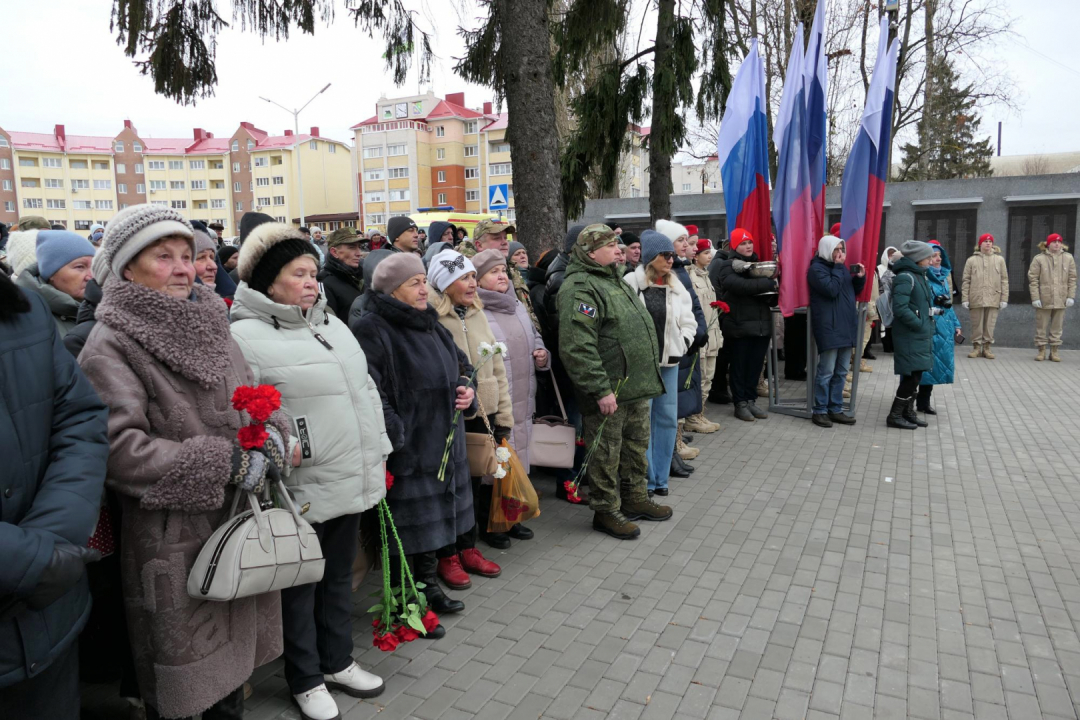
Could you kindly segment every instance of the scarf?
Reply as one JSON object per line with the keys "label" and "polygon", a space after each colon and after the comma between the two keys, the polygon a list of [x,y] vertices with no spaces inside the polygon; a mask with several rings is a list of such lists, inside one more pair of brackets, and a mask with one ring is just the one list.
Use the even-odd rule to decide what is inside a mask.
{"label": "scarf", "polygon": [[325,270],[331,272],[357,287],[357,289],[361,289],[363,278],[363,269],[362,264],[355,268],[348,266],[340,260],[332,255],[327,255],[323,266]]}

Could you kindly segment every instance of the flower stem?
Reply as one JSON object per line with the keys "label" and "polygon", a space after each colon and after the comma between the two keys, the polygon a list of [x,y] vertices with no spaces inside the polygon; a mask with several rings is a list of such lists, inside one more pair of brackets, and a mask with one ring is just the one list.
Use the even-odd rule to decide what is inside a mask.
{"label": "flower stem", "polygon": [[[572,483],[573,493],[568,488],[568,494],[576,494],[580,485],[580,481],[585,475],[589,463],[598,446],[600,440],[605,426],[610,416],[606,416],[599,426],[593,442],[587,452],[580,469]],[[629,379],[625,377],[618,381],[615,388],[614,393],[616,400],[622,387]]]}

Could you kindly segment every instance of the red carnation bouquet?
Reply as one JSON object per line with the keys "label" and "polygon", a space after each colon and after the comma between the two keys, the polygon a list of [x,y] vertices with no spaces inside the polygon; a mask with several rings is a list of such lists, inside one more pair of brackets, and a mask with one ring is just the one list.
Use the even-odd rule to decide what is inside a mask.
{"label": "red carnation bouquet", "polygon": [[272,385],[263,384],[256,386],[238,386],[232,397],[232,405],[234,409],[248,414],[252,422],[239,430],[237,434],[241,447],[245,450],[263,447],[269,436],[264,425],[281,406],[281,393]]}

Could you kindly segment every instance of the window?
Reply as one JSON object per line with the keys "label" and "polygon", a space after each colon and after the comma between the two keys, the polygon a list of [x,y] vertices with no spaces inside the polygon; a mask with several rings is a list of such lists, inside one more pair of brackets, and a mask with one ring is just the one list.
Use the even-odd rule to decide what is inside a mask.
{"label": "window", "polygon": [[[1040,251],[1038,246],[1051,233],[1057,233],[1062,236],[1066,245],[1070,247],[1074,244],[1077,218],[1077,204],[1010,207],[1009,213],[1008,238],[1004,249],[1009,277],[1010,293],[1009,302],[1020,303],[1029,303],[1027,272],[1033,259]],[[973,239],[967,247],[974,247]],[[953,259],[954,269],[957,262]]]}
{"label": "window", "polygon": [[80,180],[76,179],[71,181],[72,187],[73,190],[82,189],[89,189],[89,181],[85,180]]}
{"label": "window", "polygon": [[193,209],[203,210],[207,209],[207,201],[195,201],[194,204]]}
{"label": "window", "polygon": [[28,188],[38,188],[40,185],[40,181],[35,178],[22,178],[20,182],[21,187]]}
{"label": "window", "polygon": [[446,159],[445,158],[445,149],[443,148],[438,148],[437,151],[437,159],[442,160]]}
{"label": "window", "polygon": [[238,152],[239,150],[239,141],[234,139],[231,144],[231,151],[234,152]]}
{"label": "window", "polygon": [[0,147],[9,147],[9,143],[6,137],[0,136]]}
{"label": "window", "polygon": [[254,183],[250,181],[249,182],[249,192],[253,192],[254,187]]}
{"label": "window", "polygon": [[72,200],[73,210],[92,210],[92,202],[88,200]]}
{"label": "window", "polygon": [[379,213],[372,213],[367,216],[368,222],[375,225],[381,225],[385,223],[385,214]]}
{"label": "window", "polygon": [[114,151],[117,153],[124,153],[124,142],[116,142],[114,145]]}
{"label": "window", "polygon": [[284,177],[282,176],[273,176],[272,181],[273,181],[273,185],[284,185]]}
{"label": "window", "polygon": [[283,216],[275,216],[275,221],[279,223],[285,223],[287,219]]}
{"label": "window", "polygon": [[689,183],[683,183],[682,186],[682,190],[683,192],[687,192],[691,191],[692,185]]}
{"label": "window", "polygon": [[270,178],[262,177],[260,178],[256,178],[255,182],[257,186],[262,187],[270,185]]}
{"label": "window", "polygon": [[3,182],[3,190],[8,191],[13,190],[13,182],[9,179],[5,179]]}
{"label": "window", "polygon": [[439,137],[444,137],[445,135],[445,127],[441,125],[436,127],[436,136]]}
{"label": "window", "polygon": [[228,227],[227,219],[223,218],[218,218],[220,219],[214,219],[213,221],[214,223],[222,225],[224,227]]}
{"label": "window", "polygon": [[58,178],[46,178],[44,182],[46,188],[57,189],[63,189],[63,180]]}
{"label": "window", "polygon": [[19,158],[19,165],[22,167],[37,167],[38,163],[36,158]]}
{"label": "window", "polygon": [[66,209],[66,201],[62,199],[50,199],[46,201],[46,205],[47,209],[53,210]]}
{"label": "window", "polygon": [[220,190],[225,188],[225,184],[224,181],[218,180],[211,180],[211,188]]}
{"label": "window", "polygon": [[271,204],[271,197],[259,197],[256,201],[257,205],[266,207]]}
{"label": "window", "polygon": [[162,200],[155,200],[150,202],[151,205],[157,206],[168,207],[169,204],[168,201]]}
{"label": "window", "polygon": [[136,184],[136,193],[141,194],[145,194],[146,190],[145,184],[141,183],[137,183],[139,184]]}
{"label": "window", "polygon": [[313,151],[317,151],[318,149],[318,145],[317,141],[313,140],[312,139],[309,143],[309,149]]}
{"label": "window", "polygon": [[243,202],[241,201],[237,201],[239,202],[235,202],[234,206],[236,212],[242,212],[243,210]]}
{"label": "window", "polygon": [[54,168],[61,168],[62,166],[60,158],[43,158],[43,167]]}
{"label": "window", "polygon": [[283,160],[281,155],[271,156],[271,165],[274,166],[283,165]]}
{"label": "window", "polygon": [[76,220],[74,226],[74,230],[89,230],[90,226],[92,225],[92,221],[88,220]]}
{"label": "window", "polygon": [[401,190],[389,190],[389,199],[391,202],[398,201],[406,201],[410,200],[410,191],[406,189]]}
{"label": "window", "polygon": [[0,169],[11,169],[10,159],[6,158],[0,158]]}
{"label": "window", "polygon": [[446,194],[444,193],[439,193],[437,196],[438,200],[437,201],[439,205],[445,205],[446,203]]}
{"label": "window", "polygon": [[224,170],[224,163],[221,161],[212,161],[210,166],[212,170]]}
{"label": "window", "polygon": [[498,143],[493,143],[491,146],[491,152],[510,152],[511,148],[509,143],[503,142]]}
{"label": "window", "polygon": [[506,212],[506,220],[510,222],[516,222],[516,213],[515,208],[509,208]]}
{"label": "window", "polygon": [[150,180],[150,187],[151,191],[164,190],[166,189],[166,181],[162,180]]}
{"label": "window", "polygon": [[191,183],[191,190],[206,190],[206,180],[192,180]]}
{"label": "window", "polygon": [[333,143],[329,143],[328,142],[327,147],[329,153],[336,153],[336,145]]}
{"label": "window", "polygon": [[246,147],[249,152],[253,150],[254,149],[256,144],[254,140],[250,139],[247,142]]}
{"label": "window", "polygon": [[205,169],[205,160],[193,160],[189,162],[189,168],[193,170],[198,170]]}
{"label": "window", "polygon": [[151,170],[165,170],[165,161],[156,161],[152,160],[148,162],[148,168]]}
{"label": "window", "polygon": [[117,174],[126,174],[126,164],[122,163],[116,163],[116,170]]}
{"label": "window", "polygon": [[94,180],[94,190],[112,190],[112,180]]}
{"label": "window", "polygon": [[186,209],[187,205],[186,200],[174,200],[170,202],[173,209]]}
{"label": "window", "polygon": [[23,203],[24,209],[41,209],[43,206],[43,200],[39,198],[24,198]]}
{"label": "window", "polygon": [[478,168],[465,168],[465,179],[475,179],[479,177],[479,172]]}
{"label": "window", "polygon": [[376,192],[371,192],[365,193],[365,202],[370,203],[380,203],[384,201],[384,196],[382,191],[378,191]]}
{"label": "window", "polygon": [[365,171],[364,176],[364,181],[377,181],[383,179],[383,169],[377,169],[375,170],[369,170]]}
{"label": "window", "polygon": [[95,210],[113,210],[113,200],[95,200]]}
{"label": "window", "polygon": [[133,151],[137,153],[142,153],[143,149],[142,145],[138,142],[133,142]]}
{"label": "window", "polygon": [[183,161],[170,160],[168,163],[168,170],[183,170]]}
{"label": "window", "polygon": [[239,193],[241,192],[241,183],[239,182],[234,182],[234,192]]}
{"label": "window", "polygon": [[127,194],[128,190],[127,189],[127,185],[123,183],[117,183],[117,192],[120,194]]}
{"label": "window", "polygon": [[374,146],[370,147],[364,148],[363,157],[366,158],[378,158],[383,156],[383,148],[380,146]]}
{"label": "window", "polygon": [[269,158],[264,156],[265,157],[260,157],[254,158],[254,167],[269,167]]}
{"label": "window", "polygon": [[466,145],[464,149],[464,157],[474,157],[478,155],[478,145]]}
{"label": "window", "polygon": [[278,206],[285,205],[285,196],[273,196],[273,205]]}
{"label": "window", "polygon": [[185,181],[170,181],[170,190],[185,190]]}
{"label": "window", "polygon": [[74,160],[69,160],[69,167],[72,169],[88,169],[88,164],[86,160],[76,160],[72,159]]}
{"label": "window", "polygon": [[405,144],[396,144],[394,145],[388,145],[386,149],[387,151],[387,156],[397,156],[406,155],[407,153]]}
{"label": "window", "polygon": [[144,174],[144,165],[141,163],[136,163],[135,166],[135,173],[138,174]]}
{"label": "window", "polygon": [[475,134],[477,131],[477,127],[478,125],[476,121],[469,121],[464,123],[464,134]]}
{"label": "window", "polygon": [[237,173],[239,173],[241,169],[240,164],[239,162],[234,162],[232,165],[232,172]]}
{"label": "window", "polygon": [[512,167],[511,163],[497,163],[489,166],[489,174],[495,176],[506,176],[512,174]]}
{"label": "window", "polygon": [[479,201],[479,190],[474,189],[470,190],[466,190],[466,202],[472,202]]}
{"label": "window", "polygon": [[446,181],[446,175],[445,171],[438,171],[437,176],[437,182],[441,183],[445,183]]}
{"label": "window", "polygon": [[104,170],[106,171],[110,169],[109,161],[93,161],[93,170]]}
{"label": "window", "polygon": [[213,199],[209,202],[212,209],[225,209],[225,199]]}
{"label": "window", "polygon": [[409,167],[396,167],[394,168],[389,168],[389,178],[394,179],[409,178]]}
{"label": "window", "polygon": [[4,205],[5,207],[5,211],[10,213],[14,213],[16,211],[15,207],[15,203],[12,201],[5,201]]}

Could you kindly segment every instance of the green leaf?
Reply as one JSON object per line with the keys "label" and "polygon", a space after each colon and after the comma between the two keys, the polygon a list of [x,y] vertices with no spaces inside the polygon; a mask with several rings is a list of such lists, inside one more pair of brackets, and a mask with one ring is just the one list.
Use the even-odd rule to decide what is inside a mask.
{"label": "green leaf", "polygon": [[416,615],[410,615],[407,620],[409,626],[415,630],[422,633],[426,634],[426,630],[420,617]]}
{"label": "green leaf", "polygon": [[368,609],[366,613],[381,613],[384,608],[384,604],[377,604]]}

